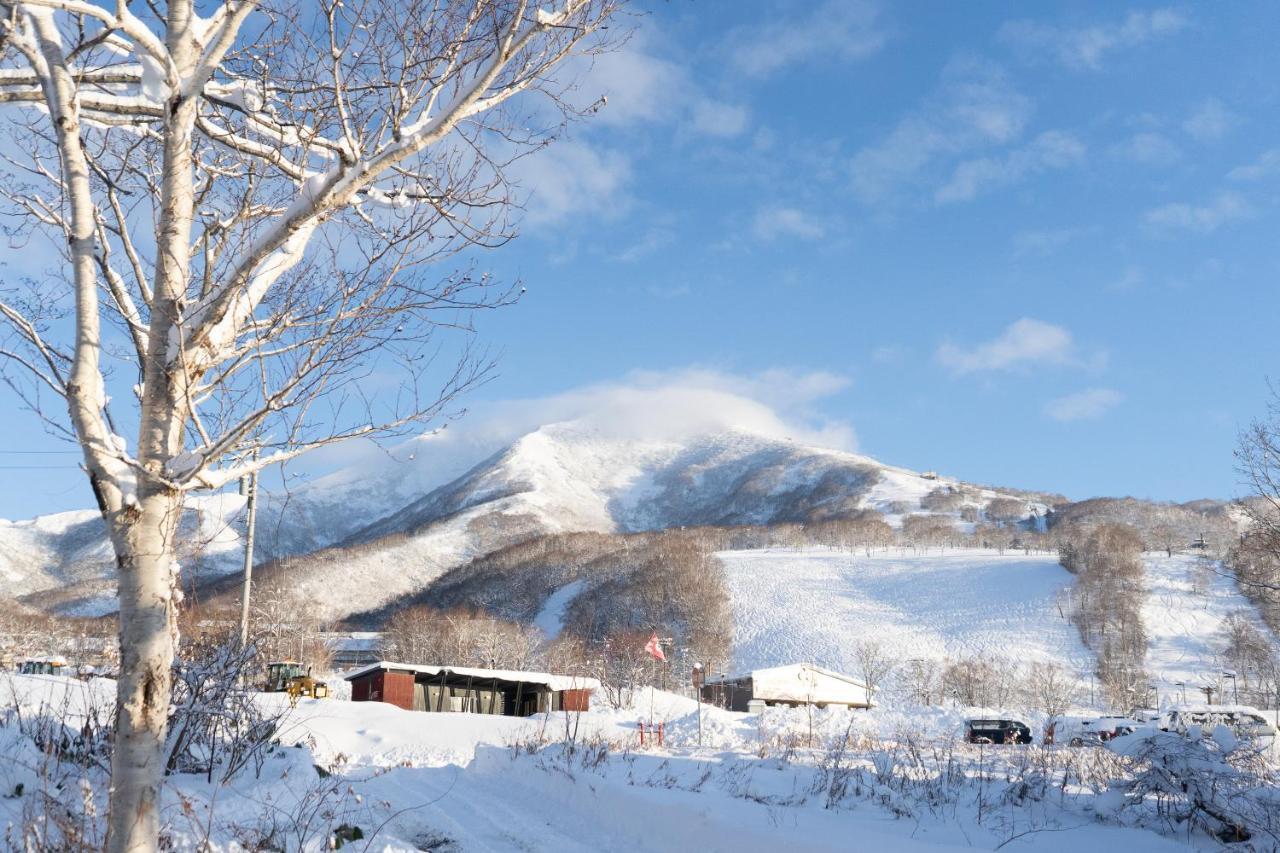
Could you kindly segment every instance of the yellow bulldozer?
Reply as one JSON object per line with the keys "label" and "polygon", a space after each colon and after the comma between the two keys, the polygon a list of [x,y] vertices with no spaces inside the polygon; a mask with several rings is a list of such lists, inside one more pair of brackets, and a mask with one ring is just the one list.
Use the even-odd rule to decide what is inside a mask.
{"label": "yellow bulldozer", "polygon": [[327,683],[313,678],[310,673],[310,667],[306,667],[299,661],[286,660],[267,663],[267,678],[263,688],[265,692],[285,692],[289,694],[291,704],[296,702],[298,698],[303,697],[319,699],[330,696]]}

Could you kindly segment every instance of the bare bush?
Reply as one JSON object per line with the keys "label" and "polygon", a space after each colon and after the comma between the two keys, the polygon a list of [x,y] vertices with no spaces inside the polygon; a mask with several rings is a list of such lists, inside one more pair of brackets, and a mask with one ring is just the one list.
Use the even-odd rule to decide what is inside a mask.
{"label": "bare bush", "polygon": [[858,642],[853,649],[854,674],[867,686],[870,695],[874,695],[900,666],[899,656],[889,647],[873,640],[864,640]]}
{"label": "bare bush", "polygon": [[247,768],[260,772],[264,760],[275,747],[274,740],[283,711],[270,712],[257,700],[256,675],[260,672],[253,644],[241,645],[238,636],[229,636],[220,640],[197,642],[184,646],[182,657],[174,668],[174,693],[169,719],[165,767],[167,773],[197,773],[205,775],[207,780],[225,783]]}

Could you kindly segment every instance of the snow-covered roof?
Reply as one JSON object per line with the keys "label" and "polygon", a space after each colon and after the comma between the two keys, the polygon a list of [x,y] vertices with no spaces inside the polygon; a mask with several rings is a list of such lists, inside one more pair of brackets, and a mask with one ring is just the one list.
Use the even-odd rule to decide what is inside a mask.
{"label": "snow-covered roof", "polygon": [[1261,711],[1253,706],[1236,705],[1192,703],[1190,704],[1175,704],[1166,708],[1166,713],[1177,712],[1181,714],[1242,714],[1261,715]]}
{"label": "snow-covered roof", "polygon": [[375,651],[382,646],[382,638],[380,634],[374,633],[364,633],[330,638],[326,642],[330,649],[336,651]]}
{"label": "snow-covered roof", "polygon": [[787,665],[755,669],[743,673],[711,679],[706,679],[708,683],[737,680],[749,677],[757,681],[764,680],[768,681],[788,677],[802,678],[806,671],[847,682],[851,684],[865,689],[866,685],[859,679],[842,673],[807,663],[798,663]]}
{"label": "snow-covered roof", "polygon": [[853,677],[807,663],[798,663],[784,666],[756,669],[745,674],[725,679],[708,679],[708,685],[727,680],[735,680],[749,676],[752,680],[752,694],[754,698],[772,701],[833,703],[856,705],[871,705],[870,692],[864,683]]}
{"label": "snow-covered roof", "polygon": [[577,689],[597,690],[600,686],[599,681],[591,677],[557,675],[539,672],[448,666],[418,665],[386,661],[381,661],[359,668],[343,677],[349,681],[378,670],[388,670],[407,671],[435,676],[445,672],[452,675],[480,679],[496,679],[504,681],[543,685],[554,691]]}

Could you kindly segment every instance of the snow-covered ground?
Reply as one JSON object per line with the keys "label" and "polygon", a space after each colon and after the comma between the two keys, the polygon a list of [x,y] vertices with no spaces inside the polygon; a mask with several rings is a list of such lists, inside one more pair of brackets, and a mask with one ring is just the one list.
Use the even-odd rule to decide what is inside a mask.
{"label": "snow-covered ground", "polygon": [[581,579],[570,582],[557,590],[548,597],[534,621],[535,627],[539,628],[549,640],[558,637],[564,626],[565,611],[574,598],[581,592],[585,585],[585,581]]}
{"label": "snow-covered ground", "polygon": [[854,649],[861,641],[876,640],[901,659],[986,654],[1055,662],[1086,672],[1093,659],[1059,606],[1061,593],[1073,580],[1053,556],[971,550],[919,553],[895,548],[870,555],[823,549],[725,552],[719,555],[725,566],[734,619],[733,665],[736,670],[806,661],[855,674]]}
{"label": "snow-covered ground", "polygon": [[1142,616],[1149,640],[1147,666],[1164,700],[1181,700],[1182,689],[1176,682],[1185,683],[1188,702],[1204,701],[1197,688],[1203,686],[1225,687],[1230,699],[1231,681],[1222,682],[1223,663],[1221,659],[1225,621],[1232,613],[1240,613],[1277,646],[1275,638],[1262,622],[1252,604],[1240,594],[1236,584],[1218,564],[1192,555],[1156,556],[1145,557],[1147,594]]}
{"label": "snow-covered ground", "polygon": [[[643,695],[628,709],[524,719],[408,712],[380,703],[304,700],[283,721],[279,742],[258,773],[248,770],[226,785],[208,784],[202,775],[169,776],[163,810],[166,836],[174,849],[242,850],[255,844],[290,850],[326,850],[338,825],[359,827],[363,838],[352,849],[387,851],[771,851],[1020,849],[1047,853],[1085,849],[1147,851],[1213,849],[1215,842],[1203,837],[1171,839],[1095,813],[1097,793],[1078,785],[1043,799],[1015,793],[1009,779],[1043,766],[1020,761],[1030,750],[954,746],[954,758],[939,739],[946,781],[927,781],[929,760],[861,739],[911,730],[918,737],[948,736],[962,711],[858,712],[769,709],[759,716],[702,708],[703,747],[697,747],[697,705],[690,699],[659,693],[654,697],[657,717],[669,723],[664,747],[638,746],[635,722],[646,715],[650,697]],[[15,834],[48,804],[30,767],[39,760],[11,715],[0,714],[0,831]],[[67,699],[74,714],[110,701],[112,683],[15,676],[0,679],[0,709],[21,705],[28,719],[41,704],[59,709]],[[102,808],[105,777],[100,770],[69,769],[77,800]],[[859,744],[841,760],[857,772],[831,795],[831,746],[835,741]],[[1098,754],[1076,750],[1059,755],[1085,773]],[[573,755],[564,744],[576,725]],[[262,696],[263,704],[279,704],[281,696]]]}
{"label": "snow-covered ground", "polygon": [[[1054,556],[969,550],[921,553],[892,549],[865,554],[823,549],[722,552],[735,620],[732,669],[740,670],[805,661],[856,674],[853,652],[858,643],[873,639],[890,648],[902,659],[991,654],[1027,660],[1057,661],[1087,678],[1095,658],[1080,642],[1077,631],[1065,617],[1064,593],[1073,581]],[[1196,687],[1209,684],[1231,691],[1230,680],[1220,683],[1225,621],[1230,614],[1240,613],[1275,642],[1254,608],[1220,566],[1192,555],[1145,555],[1147,597],[1141,613],[1149,638],[1147,665],[1164,703],[1181,699],[1181,682],[1185,682],[1189,701],[1203,700]]]}

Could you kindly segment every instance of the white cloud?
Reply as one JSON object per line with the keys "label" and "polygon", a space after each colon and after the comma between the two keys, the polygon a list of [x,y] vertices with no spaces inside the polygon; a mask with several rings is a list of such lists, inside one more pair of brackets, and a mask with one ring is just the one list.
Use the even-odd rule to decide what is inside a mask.
{"label": "white cloud", "polygon": [[1124,400],[1124,395],[1114,389],[1102,388],[1092,388],[1052,400],[1045,404],[1044,412],[1047,417],[1062,422],[1096,419],[1101,417]]}
{"label": "white cloud", "polygon": [[386,449],[362,439],[325,448],[291,465],[289,471],[314,475],[342,467],[364,473],[390,461],[414,465],[417,489],[424,493],[455,478],[523,436],[545,425],[572,422],[611,438],[644,441],[675,441],[704,434],[740,430],[812,446],[853,451],[857,445],[855,432],[848,422],[826,419],[816,412],[815,404],[849,387],[850,379],[833,373],[776,368],[750,374],[732,373],[700,366],[658,371],[634,371],[617,380],[590,384],[543,397],[474,402],[464,418],[451,422],[447,429],[431,432]]}
{"label": "white cloud", "polygon": [[813,404],[849,387],[849,378],[824,371],[800,371],[776,368],[753,374],[736,374],[699,366],[668,370],[637,370],[616,381],[596,383],[546,397],[500,401],[475,407],[464,424],[466,431],[497,432],[511,440],[543,425],[573,421],[611,436],[647,440],[674,440],[698,434],[735,429],[822,446],[853,450],[857,443],[852,429],[846,422],[827,422],[813,413]]}
{"label": "white cloud", "polygon": [[1168,166],[1176,163],[1182,158],[1182,153],[1178,146],[1162,134],[1151,132],[1137,133],[1124,143],[1115,147],[1114,151],[1119,155],[1136,163],[1153,166]]}
{"label": "white cloud", "polygon": [[669,245],[675,240],[675,232],[670,228],[662,226],[657,226],[648,229],[639,239],[634,241],[613,255],[614,260],[630,263],[640,260]]}
{"label": "white cloud", "polygon": [[1073,337],[1066,328],[1031,318],[1021,318],[1011,324],[996,338],[966,349],[949,342],[942,343],[937,352],[939,362],[956,374],[990,371],[1008,371],[1035,365],[1081,365]]}
{"label": "white cloud", "polygon": [[1239,122],[1239,117],[1230,111],[1218,100],[1211,98],[1202,103],[1182,124],[1184,131],[1199,142],[1205,143],[1219,141]]}
{"label": "white cloud", "polygon": [[876,4],[862,0],[828,0],[804,15],[774,15],[764,25],[734,30],[727,37],[730,61],[737,70],[749,76],[762,77],[779,71],[788,66],[822,60],[856,61],[878,53],[887,38],[879,19],[879,9]]}
{"label": "white cloud", "polygon": [[749,121],[749,113],[745,107],[723,103],[705,98],[699,98],[692,105],[690,118],[692,126],[696,131],[704,135],[721,138],[731,138],[742,134],[747,128]]}
{"label": "white cloud", "polygon": [[1124,270],[1119,277],[1108,285],[1108,289],[1116,292],[1125,293],[1134,291],[1141,287],[1146,281],[1146,273],[1139,267],[1130,264]]}
{"label": "white cloud", "polygon": [[761,240],[771,241],[781,237],[790,237],[803,240],[820,240],[826,233],[826,227],[820,219],[804,211],[791,207],[762,207],[756,212],[752,226],[753,233]]}
{"label": "white cloud", "polygon": [[1240,194],[1232,192],[1222,192],[1205,204],[1198,205],[1182,202],[1166,204],[1149,210],[1144,215],[1145,222],[1156,229],[1173,231],[1178,230],[1208,233],[1227,223],[1249,218],[1255,214],[1253,208]]}
{"label": "white cloud", "polygon": [[607,103],[592,117],[591,125],[627,129],[642,124],[657,125],[681,124],[699,134],[721,138],[737,136],[748,128],[749,112],[744,106],[722,102],[707,93],[685,66],[665,56],[663,47],[669,40],[650,19],[646,20],[620,48],[589,58],[571,60],[564,73],[567,79],[577,79],[566,98],[578,109],[587,109],[604,97]]}
{"label": "white cloud", "polygon": [[934,199],[939,205],[971,200],[986,191],[1013,184],[1040,172],[1062,169],[1081,161],[1085,153],[1085,146],[1071,134],[1055,131],[1050,131],[1041,134],[1029,144],[1000,157],[986,157],[964,161],[957,166],[948,182],[935,192]]}
{"label": "white cloud", "polygon": [[1079,228],[1059,228],[1055,229],[1035,229],[1018,232],[1012,239],[1012,251],[1015,256],[1048,256],[1087,233],[1091,229]]}
{"label": "white cloud", "polygon": [[1033,102],[1013,87],[1002,69],[991,64],[958,59],[948,64],[938,90],[918,108],[900,120],[880,141],[860,149],[849,163],[854,192],[866,203],[876,203],[925,182],[943,161],[983,148],[1008,144],[1020,136],[1033,110]]}
{"label": "white cloud", "polygon": [[630,159],[619,151],[591,146],[583,142],[562,139],[531,155],[516,162],[508,171],[527,194],[527,222],[534,226],[554,224],[572,214],[618,215],[629,205],[630,199],[627,190],[632,171]]}
{"label": "white cloud", "polygon": [[1273,148],[1264,152],[1251,164],[1232,169],[1228,174],[1229,179],[1239,181],[1257,181],[1280,174],[1280,148]]}
{"label": "white cloud", "polygon": [[899,344],[888,344],[875,347],[870,354],[873,361],[879,364],[898,364],[903,362],[907,358],[910,353],[910,348]]}
{"label": "white cloud", "polygon": [[1102,67],[1104,58],[1109,54],[1177,34],[1188,26],[1189,22],[1183,14],[1171,8],[1162,8],[1149,11],[1134,11],[1117,21],[1085,27],[1060,27],[1032,21],[1011,21],[1001,27],[997,37],[1030,56],[1051,55],[1067,67],[1077,70],[1097,70]]}

